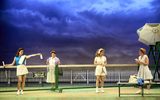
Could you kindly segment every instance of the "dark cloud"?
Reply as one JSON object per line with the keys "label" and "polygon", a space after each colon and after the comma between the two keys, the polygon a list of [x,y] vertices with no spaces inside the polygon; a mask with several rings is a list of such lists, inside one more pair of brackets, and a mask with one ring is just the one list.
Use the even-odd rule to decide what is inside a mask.
{"label": "dark cloud", "polygon": [[[70,1],[63,0],[59,1],[55,0],[51,1],[52,0],[35,0],[37,1],[29,0],[24,1],[20,0],[7,0],[0,5],[3,5],[0,10],[0,23],[1,27],[0,30],[2,39],[0,40],[3,50],[0,51],[1,58],[0,60],[10,60],[12,59],[7,57],[13,57],[18,47],[24,47],[27,54],[41,52],[45,55],[45,58],[47,58],[51,49],[56,49],[60,58],[61,58],[63,63],[92,63],[95,53],[98,48],[102,47],[106,49],[106,54],[109,59],[109,63],[134,63],[133,59],[137,56],[137,52],[138,48],[145,45],[138,42],[138,38],[136,30],[141,27],[147,22],[159,22],[159,16],[160,18],[159,10],[160,6],[158,0],[151,0],[143,1],[145,5],[141,5],[142,1],[137,2],[129,0],[111,0],[107,1],[103,0],[86,0],[76,1],[68,0]],[[43,63],[39,60],[33,59],[36,64]]]}

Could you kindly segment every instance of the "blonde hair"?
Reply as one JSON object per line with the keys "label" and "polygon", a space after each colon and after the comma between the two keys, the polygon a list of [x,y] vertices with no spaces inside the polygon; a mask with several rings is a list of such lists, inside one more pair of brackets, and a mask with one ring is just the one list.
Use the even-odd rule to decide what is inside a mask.
{"label": "blonde hair", "polygon": [[140,51],[144,54],[146,54],[146,49],[142,48],[140,48]]}

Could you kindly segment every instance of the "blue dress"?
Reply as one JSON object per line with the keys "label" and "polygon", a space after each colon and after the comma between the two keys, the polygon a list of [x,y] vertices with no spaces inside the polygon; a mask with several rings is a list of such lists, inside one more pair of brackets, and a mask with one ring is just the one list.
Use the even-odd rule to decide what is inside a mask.
{"label": "blue dress", "polygon": [[[20,65],[19,61],[21,57],[20,56],[16,56],[15,58],[16,66]],[[25,59],[23,62],[24,66],[26,62],[26,61]]]}

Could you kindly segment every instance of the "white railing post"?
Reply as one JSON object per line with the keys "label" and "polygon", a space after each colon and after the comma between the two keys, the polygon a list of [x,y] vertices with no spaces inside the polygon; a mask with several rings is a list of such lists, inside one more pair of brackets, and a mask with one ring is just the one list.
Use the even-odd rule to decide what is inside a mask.
{"label": "white railing post", "polygon": [[9,82],[7,82],[9,86],[11,82],[10,81],[11,76],[10,75],[11,73],[9,69],[7,77],[8,76],[7,80]]}
{"label": "white railing post", "polygon": [[87,68],[87,86],[89,83],[89,74],[88,76],[89,72]]}
{"label": "white railing post", "polygon": [[118,83],[122,82],[121,81],[121,69],[119,72],[119,78]]}
{"label": "white railing post", "polygon": [[72,86],[73,82],[73,78],[72,80],[73,76],[72,78],[73,74],[71,69],[71,73],[69,74],[71,74],[71,78],[70,83]]}

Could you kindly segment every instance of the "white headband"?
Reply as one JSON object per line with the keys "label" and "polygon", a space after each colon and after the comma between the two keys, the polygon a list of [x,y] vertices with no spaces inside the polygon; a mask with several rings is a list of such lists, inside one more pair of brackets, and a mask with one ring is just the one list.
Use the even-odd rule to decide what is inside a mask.
{"label": "white headband", "polygon": [[98,53],[99,55],[101,51],[105,49],[100,48],[98,51]]}

